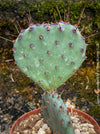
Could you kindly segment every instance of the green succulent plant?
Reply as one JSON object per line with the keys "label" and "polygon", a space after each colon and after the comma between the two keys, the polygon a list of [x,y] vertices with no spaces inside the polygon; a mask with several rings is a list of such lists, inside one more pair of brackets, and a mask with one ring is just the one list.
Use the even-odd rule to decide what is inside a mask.
{"label": "green succulent plant", "polygon": [[42,98],[43,114],[44,118],[55,134],[74,134],[74,130],[73,129],[71,120],[66,107],[62,100],[57,93],[55,93],[56,89],[70,77],[74,74],[75,70],[77,70],[85,59],[85,55],[86,49],[85,39],[80,33],[77,26],[76,25],[74,26],[67,22],[62,21],[58,23],[46,24],[31,24],[26,30],[22,30],[17,39],[15,40],[14,45],[14,57],[17,64],[20,69],[33,80],[39,85],[43,88],[46,93],[47,94],[44,94]]}

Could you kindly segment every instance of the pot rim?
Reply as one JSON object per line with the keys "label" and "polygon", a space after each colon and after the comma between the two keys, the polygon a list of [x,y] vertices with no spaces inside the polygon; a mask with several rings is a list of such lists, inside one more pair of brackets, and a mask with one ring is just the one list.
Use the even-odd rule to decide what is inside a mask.
{"label": "pot rim", "polygon": [[[72,108],[73,112],[77,112],[79,116],[80,115],[83,116],[85,118],[89,121],[90,121],[92,125],[93,125],[95,130],[97,134],[100,134],[100,127],[98,123],[97,123],[95,119],[88,114],[80,110]],[[13,134],[13,132],[15,128],[17,125],[18,124],[20,124],[18,123],[25,119],[29,116],[33,114],[38,114],[40,112],[41,108],[39,108],[34,110],[33,110],[26,113],[19,117],[13,124],[10,131],[10,134]],[[69,107],[67,107],[69,112],[70,110],[71,112],[71,108]]]}

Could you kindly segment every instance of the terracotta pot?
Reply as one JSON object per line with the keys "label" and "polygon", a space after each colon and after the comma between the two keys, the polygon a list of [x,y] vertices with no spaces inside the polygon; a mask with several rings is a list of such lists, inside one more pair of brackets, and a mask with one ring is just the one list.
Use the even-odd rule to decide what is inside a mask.
{"label": "terracotta pot", "polygon": [[[80,115],[84,117],[84,118],[91,122],[92,125],[94,125],[95,130],[97,134],[100,134],[100,127],[96,121],[89,115],[77,109],[73,109],[73,112],[77,112],[79,116]],[[41,109],[40,107],[39,109],[33,110],[27,113],[26,113],[17,119],[12,126],[10,133],[11,134],[13,134],[13,132],[15,128],[21,121],[25,119],[29,116],[33,114],[38,114]],[[68,108],[69,111],[72,109]]]}

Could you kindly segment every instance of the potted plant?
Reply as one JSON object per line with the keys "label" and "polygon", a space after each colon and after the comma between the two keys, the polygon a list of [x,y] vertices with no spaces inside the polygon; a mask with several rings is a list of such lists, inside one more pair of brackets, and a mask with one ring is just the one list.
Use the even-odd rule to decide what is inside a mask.
{"label": "potted plant", "polygon": [[[82,36],[79,31],[77,25],[72,26],[69,22],[65,21],[67,22],[60,21],[55,23],[48,24],[42,23],[44,24],[30,24],[30,25],[26,30],[22,30],[15,41],[14,42],[14,56],[16,63],[20,69],[39,85],[41,86],[44,91],[44,93],[42,96],[42,110],[43,116],[46,122],[50,127],[55,134],[72,134],[76,133],[73,128],[72,122],[69,114],[70,108],[67,108],[60,96],[57,92],[57,88],[63,83],[70,77],[74,74],[75,70],[77,70],[85,59],[86,48],[85,37]],[[11,130],[10,134],[13,134],[16,124],[17,124],[23,119],[30,115],[30,113],[28,113],[19,118],[14,124],[13,128]],[[90,122],[96,124],[95,129],[97,133],[98,134],[100,133],[100,129],[99,126],[94,119],[91,122],[91,117],[86,114],[85,113],[84,117],[89,119],[90,117]],[[31,111],[31,114],[35,113],[36,112],[37,113],[41,110],[39,109],[35,111]],[[79,114],[82,113],[77,110],[73,109],[73,111],[77,111]]]}

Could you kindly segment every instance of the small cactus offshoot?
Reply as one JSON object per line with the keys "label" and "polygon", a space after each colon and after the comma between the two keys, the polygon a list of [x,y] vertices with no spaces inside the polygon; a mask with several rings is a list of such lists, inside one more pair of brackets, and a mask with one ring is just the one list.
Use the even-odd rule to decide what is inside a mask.
{"label": "small cactus offshoot", "polygon": [[72,123],[70,119],[70,117],[68,113],[68,111],[65,104],[64,104],[62,99],[61,98],[57,93],[53,92],[46,92],[42,97],[42,104],[43,114],[44,118],[53,131],[54,134],[74,134],[74,129],[73,131]]}

